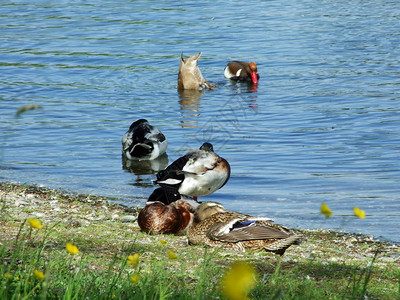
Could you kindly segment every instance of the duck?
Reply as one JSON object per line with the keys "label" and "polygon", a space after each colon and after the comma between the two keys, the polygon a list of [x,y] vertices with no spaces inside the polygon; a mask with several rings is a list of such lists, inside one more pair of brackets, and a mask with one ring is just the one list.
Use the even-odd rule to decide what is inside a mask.
{"label": "duck", "polygon": [[151,234],[166,234],[185,235],[192,223],[194,218],[194,212],[199,204],[190,197],[180,195],[178,192],[170,194],[168,197],[166,195],[170,192],[166,192],[164,188],[158,188],[151,194],[144,208],[139,211],[137,221],[141,231]]}
{"label": "duck", "polygon": [[165,153],[168,145],[168,141],[164,134],[157,128],[149,124],[149,122],[145,119],[139,119],[131,124],[128,131],[123,135],[122,140],[122,151],[124,156],[130,160],[153,160],[159,157]]}
{"label": "duck", "polygon": [[172,163],[164,170],[159,171],[156,176],[158,178],[153,182],[163,187],[171,187],[177,189],[180,194],[183,195],[193,196],[197,201],[197,197],[210,195],[211,194],[225,185],[229,179],[231,170],[228,162],[223,158],[214,152],[212,143],[205,142],[197,151],[190,152],[179,158]]}
{"label": "duck", "polygon": [[283,226],[276,224],[270,219],[266,218],[254,217],[239,213],[226,210],[220,203],[214,202],[203,202],[195,210],[193,222],[187,233],[188,241],[190,245],[204,245],[214,247],[230,248],[235,251],[243,252],[247,250],[258,251],[262,250],[280,255],[284,254],[287,248],[294,244],[298,244],[302,237],[300,234],[295,233]]}
{"label": "duck", "polygon": [[227,65],[224,70],[224,76],[229,79],[239,81],[248,82],[252,82],[253,84],[257,84],[260,77],[258,73],[257,72],[257,66],[255,62],[249,62],[249,63],[241,61],[230,61]]}
{"label": "duck", "polygon": [[210,84],[206,81],[201,72],[198,66],[198,60],[203,52],[199,52],[198,54],[187,58],[185,61],[183,57],[183,53],[181,53],[180,60],[178,76],[178,90],[201,90],[206,87],[209,89],[214,89],[215,85],[214,84]]}

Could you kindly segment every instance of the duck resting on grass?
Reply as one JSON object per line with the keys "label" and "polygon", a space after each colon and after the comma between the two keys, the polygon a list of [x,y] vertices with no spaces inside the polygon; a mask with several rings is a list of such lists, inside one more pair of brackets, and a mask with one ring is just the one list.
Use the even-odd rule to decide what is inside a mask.
{"label": "duck resting on grass", "polygon": [[138,219],[138,224],[142,231],[151,234],[171,234],[182,235],[186,233],[193,221],[193,213],[199,204],[191,198],[182,196],[176,191],[175,192],[171,190],[167,191],[163,188],[156,188],[150,196],[144,208],[139,212]]}
{"label": "duck resting on grass", "polygon": [[122,147],[123,155],[127,158],[131,160],[151,160],[155,159],[165,153],[168,145],[167,138],[162,134],[160,130],[155,127],[150,125],[146,119],[140,119],[132,123],[128,131],[123,135],[122,142]]}
{"label": "duck resting on grass", "polygon": [[198,60],[202,53],[200,51],[196,56],[188,57],[185,61],[181,52],[178,79],[178,90],[201,90],[205,87],[212,89],[216,86],[208,83],[203,76],[198,66]]}
{"label": "duck resting on grass", "polygon": [[241,61],[230,61],[227,65],[224,70],[224,76],[229,79],[239,81],[248,82],[252,82],[253,84],[257,84],[259,79],[259,76],[257,72],[257,66],[255,62],[249,62],[249,63]]}
{"label": "duck resting on grass", "polygon": [[287,248],[293,244],[299,243],[302,236],[292,232],[289,229],[274,223],[269,219],[250,216],[235,212],[227,211],[221,204],[214,202],[204,202],[198,206],[195,212],[193,224],[189,229],[187,235],[189,244],[196,245],[204,245],[218,247],[230,248],[236,251],[255,250],[263,250],[277,254],[283,255]]}
{"label": "duck resting on grass", "polygon": [[204,143],[197,151],[190,152],[179,158],[171,164],[164,170],[157,172],[157,178],[154,182],[165,188],[176,188],[181,195],[193,196],[197,201],[197,197],[209,195],[224,186],[230,177],[230,165],[226,160],[214,152],[212,144],[208,143]]}

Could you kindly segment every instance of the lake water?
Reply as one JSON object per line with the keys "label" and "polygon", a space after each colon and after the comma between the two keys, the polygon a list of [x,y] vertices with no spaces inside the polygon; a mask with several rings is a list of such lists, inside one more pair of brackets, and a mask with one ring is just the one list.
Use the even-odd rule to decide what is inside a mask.
{"label": "lake water", "polygon": [[[155,177],[150,165],[124,166],[121,157],[121,137],[135,119],[146,118],[169,138],[168,158],[153,163],[163,166],[207,141],[213,143],[215,151],[230,162],[232,173],[230,180],[221,190],[200,200],[220,201],[229,209],[260,216],[268,216],[287,226],[306,229],[321,228],[369,234],[400,243],[400,1],[356,1],[215,1],[202,3],[190,1],[21,1],[4,2],[0,7],[0,180],[34,183],[75,192],[107,196],[127,205],[143,205],[154,188],[152,181]],[[217,85],[213,91],[178,93],[176,88],[180,53],[193,55],[203,51],[199,64],[205,79]],[[223,77],[223,69],[229,60],[256,61],[261,79],[257,87],[233,83]],[[334,214],[329,220],[318,212],[322,201],[328,204]],[[352,215],[354,205],[366,211],[367,217],[361,220]],[[43,107],[16,115],[18,108],[32,104]]]}

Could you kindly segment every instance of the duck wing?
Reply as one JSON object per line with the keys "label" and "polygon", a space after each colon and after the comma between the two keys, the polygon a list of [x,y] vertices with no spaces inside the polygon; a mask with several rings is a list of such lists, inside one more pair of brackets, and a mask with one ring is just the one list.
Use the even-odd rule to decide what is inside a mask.
{"label": "duck wing", "polygon": [[156,142],[160,142],[160,143],[166,140],[166,138],[159,130],[155,130],[155,131],[149,133],[145,135],[145,138],[151,141]]}
{"label": "duck wing", "polygon": [[227,66],[229,75],[230,75],[229,78],[235,80],[242,80],[248,76],[249,76],[248,71],[247,73],[248,63],[241,61],[230,61]]}
{"label": "duck wing", "polygon": [[179,158],[169,165],[165,170],[159,171],[156,176],[157,180],[154,182],[159,184],[176,185],[180,184],[185,178],[185,173],[191,173],[200,175],[204,173],[211,167],[209,164],[205,167],[204,163],[207,163],[199,152],[201,151],[190,152]]}
{"label": "duck wing", "polygon": [[213,152],[204,151],[200,150],[200,151],[189,153],[186,158],[187,160],[185,164],[182,168],[182,171],[186,173],[194,174],[198,175],[202,175],[208,171],[213,169],[220,163],[222,159],[218,155]]}
{"label": "duck wing", "polygon": [[166,185],[178,186],[185,178],[184,173],[182,170],[188,160],[188,155],[186,155],[179,158],[172,163],[165,169],[160,171],[156,174],[156,178],[158,178],[153,183],[160,184],[161,186]]}
{"label": "duck wing", "polygon": [[274,223],[265,221],[261,222],[258,220],[252,220],[236,218],[227,223],[225,222],[217,222],[213,224],[207,232],[206,236],[211,239],[226,242],[236,242],[248,240],[280,239],[285,239],[291,235],[282,228]]}

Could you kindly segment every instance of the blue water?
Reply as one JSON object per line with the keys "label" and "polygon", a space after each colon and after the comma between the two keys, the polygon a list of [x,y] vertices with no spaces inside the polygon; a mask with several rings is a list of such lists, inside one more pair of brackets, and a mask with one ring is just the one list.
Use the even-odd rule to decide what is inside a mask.
{"label": "blue water", "polygon": [[[203,3],[188,1],[39,1],[9,1],[0,7],[0,180],[34,183],[75,192],[103,195],[128,205],[143,205],[153,189],[154,170],[163,166],[206,141],[212,142],[217,153],[228,160],[232,168],[232,177],[222,189],[202,199],[222,202],[229,209],[260,216],[268,216],[287,226],[306,229],[321,228],[368,234],[399,242],[400,206],[400,1],[281,1],[215,1]],[[146,118],[169,138],[168,158],[152,165],[126,166],[121,159],[121,138],[133,120]],[[180,53],[193,55],[203,51],[199,64],[205,79],[217,85],[214,91],[178,93],[176,87]],[[261,79],[257,87],[233,83],[223,78],[223,70],[228,60],[256,61]],[[328,220],[318,212],[321,202],[328,204],[334,213]],[[352,216],[354,205],[366,211],[367,216],[364,220]],[[43,107],[16,115],[18,108],[32,104]]]}

